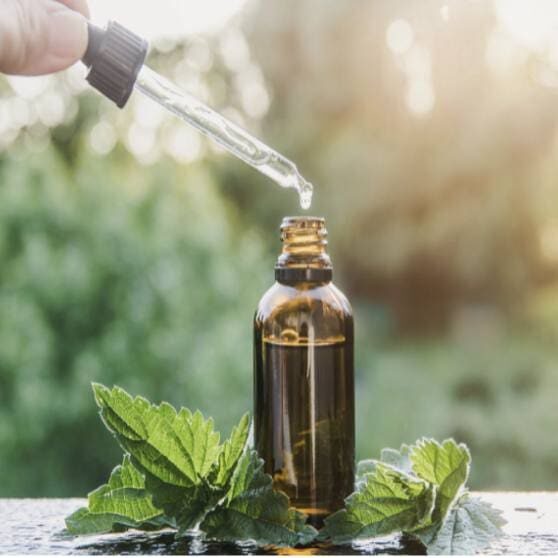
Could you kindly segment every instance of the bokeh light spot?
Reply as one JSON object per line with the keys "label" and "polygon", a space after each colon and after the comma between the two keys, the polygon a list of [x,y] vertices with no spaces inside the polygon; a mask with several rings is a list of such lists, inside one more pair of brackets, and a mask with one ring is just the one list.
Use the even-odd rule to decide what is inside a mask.
{"label": "bokeh light spot", "polygon": [[412,113],[418,116],[426,115],[432,111],[435,103],[435,97],[433,87],[427,80],[412,80],[407,91],[406,102],[407,106]]}
{"label": "bokeh light spot", "polygon": [[412,46],[414,38],[414,34],[411,25],[405,20],[399,19],[392,22],[388,27],[386,33],[386,43],[391,51],[397,54],[401,54],[407,51]]}
{"label": "bokeh light spot", "polygon": [[116,143],[116,134],[114,128],[109,122],[101,121],[92,128],[89,139],[90,140],[90,144],[93,150],[100,155],[106,155],[113,149]]}

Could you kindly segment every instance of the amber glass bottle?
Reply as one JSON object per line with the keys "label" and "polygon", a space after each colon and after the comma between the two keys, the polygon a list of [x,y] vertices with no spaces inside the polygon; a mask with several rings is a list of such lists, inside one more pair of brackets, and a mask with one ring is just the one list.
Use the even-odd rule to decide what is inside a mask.
{"label": "amber glass bottle", "polygon": [[324,219],[311,217],[286,217],[281,226],[283,249],[275,268],[276,283],[264,294],[256,310],[254,325],[254,395],[255,443],[261,457],[265,459],[266,472],[273,476],[275,487],[287,493],[295,507],[307,514],[314,525],[321,526],[324,517],[342,507],[344,498],[353,491],[354,477],[354,382],[353,359],[353,320],[351,307],[345,296],[333,285],[331,261],[326,251],[327,237]]}

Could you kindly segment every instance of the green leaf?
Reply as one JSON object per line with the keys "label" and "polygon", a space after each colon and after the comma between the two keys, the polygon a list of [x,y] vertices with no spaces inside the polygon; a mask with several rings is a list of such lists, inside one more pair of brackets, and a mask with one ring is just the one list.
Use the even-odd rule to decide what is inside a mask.
{"label": "green leaf", "polygon": [[452,504],[460,495],[469,475],[471,458],[468,448],[463,444],[458,444],[452,439],[446,440],[441,444],[432,439],[422,439],[410,448],[410,456],[413,472],[419,477],[437,487],[435,507],[431,517],[434,524],[443,522]]}
{"label": "green leaf", "polygon": [[218,433],[214,431],[212,419],[205,420],[199,411],[193,414],[188,410],[183,408],[178,413],[168,402],[157,406],[150,404],[146,399],[139,397],[133,398],[121,388],[117,387],[110,389],[98,384],[92,384],[96,401],[101,410],[101,415],[107,427],[113,432],[123,449],[131,454],[136,464],[144,471],[168,484],[181,487],[188,487],[201,484],[213,465],[220,450]]}
{"label": "green leaf", "polygon": [[196,411],[193,415],[186,409],[182,408],[179,414],[174,419],[172,425],[180,437],[187,452],[191,452],[196,474],[198,479],[203,479],[207,476],[221,450],[219,443],[220,435],[214,429],[214,423],[212,418],[205,420],[200,411]]}
{"label": "green leaf", "polygon": [[223,497],[224,489],[215,488],[206,483],[189,487],[179,487],[165,483],[156,477],[146,474],[146,488],[152,495],[153,503],[164,511],[166,516],[173,517],[178,531],[178,535],[183,535],[189,530],[195,528],[204,517]]}
{"label": "green leaf", "polygon": [[121,517],[113,514],[92,514],[86,506],[77,510],[65,519],[66,528],[70,534],[75,535],[102,534],[118,530],[117,526],[121,523]]}
{"label": "green leaf", "polygon": [[165,514],[175,518],[179,536],[196,527],[205,516],[226,494],[229,489],[231,477],[240,458],[245,449],[250,427],[250,418],[247,412],[232,430],[230,438],[222,445],[218,454],[218,459],[214,460],[209,476],[202,484],[189,487],[178,487],[167,484],[150,474],[146,475],[147,487],[153,495],[153,502],[163,510]]}
{"label": "green leaf", "polygon": [[263,472],[263,462],[254,450],[243,454],[236,467],[226,499],[207,515],[200,526],[207,538],[225,541],[254,541],[261,544],[269,544],[279,546],[294,546],[298,544],[307,544],[316,537],[317,531],[309,525],[305,524],[306,517],[289,506],[289,501],[286,495],[281,492],[273,490],[271,477]]}
{"label": "green leaf", "polygon": [[66,518],[66,523],[69,533],[77,534],[103,533],[124,528],[159,528],[170,523],[164,518],[162,510],[154,506],[150,495],[145,488],[144,477],[132,464],[128,455],[125,455],[122,465],[116,467],[111,474],[108,483],[101,486],[88,495],[88,508],[81,508]]}
{"label": "green leaf", "polygon": [[483,550],[495,539],[502,535],[501,527],[506,523],[502,516],[502,512],[494,508],[489,504],[477,498],[473,498],[468,494],[463,494],[455,504],[442,525],[433,526],[415,534],[426,547],[428,554],[441,555],[470,555]]}
{"label": "green leaf", "polygon": [[212,483],[217,486],[225,486],[229,481],[231,476],[235,469],[237,464],[245,449],[250,431],[250,416],[247,412],[241,419],[238,425],[234,427],[229,438],[223,445],[220,453],[218,462],[215,467],[213,476],[214,478]]}
{"label": "green leaf", "polygon": [[413,473],[411,457],[410,456],[411,449],[408,445],[404,444],[398,450],[391,448],[386,448],[382,450],[380,460],[385,463],[406,473],[411,474]]}
{"label": "green leaf", "polygon": [[384,448],[381,452],[380,460],[373,459],[361,460],[357,465],[355,484],[358,491],[366,482],[368,475],[375,472],[376,467],[379,463],[383,463],[404,473],[411,476],[415,476],[412,470],[412,464],[410,458],[410,447],[406,445],[402,445],[400,450],[389,448]]}
{"label": "green leaf", "polygon": [[399,470],[378,462],[371,472],[366,473],[365,480],[359,489],[345,500],[346,508],[327,517],[320,538],[331,538],[334,543],[339,544],[348,543],[355,539],[370,538],[410,529],[429,523],[436,491],[426,482],[406,474]]}
{"label": "green leaf", "polygon": [[368,480],[368,477],[376,472],[377,466],[382,463],[377,460],[373,459],[369,459],[360,461],[357,465],[355,477],[355,491],[357,492],[361,490],[365,487]]}
{"label": "green leaf", "polygon": [[259,479],[265,488],[269,484],[268,480],[269,476],[262,473],[263,465],[263,460],[258,457],[256,451],[252,450],[244,453],[237,465],[231,477],[226,496],[226,503],[230,503],[237,497],[241,495],[251,488],[254,488],[256,479]]}
{"label": "green leaf", "polygon": [[205,516],[229,492],[231,479],[246,445],[250,427],[249,414],[245,415],[233,430],[230,437],[223,445],[219,445],[219,434],[215,432],[212,419],[205,420],[199,411],[192,413],[183,407],[178,413],[172,405],[165,403],[155,406],[142,397],[133,398],[118,386],[111,389],[95,383],[93,389],[104,423],[112,431],[122,447],[131,454],[133,460],[145,476],[146,487],[152,495],[153,503],[169,517],[173,517],[180,534],[196,527]]}

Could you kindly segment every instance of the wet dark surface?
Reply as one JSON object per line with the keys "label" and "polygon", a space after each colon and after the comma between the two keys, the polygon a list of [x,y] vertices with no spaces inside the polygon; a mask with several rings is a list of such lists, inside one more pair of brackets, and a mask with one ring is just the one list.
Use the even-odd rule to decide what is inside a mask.
{"label": "wet dark surface", "polygon": [[412,544],[401,544],[397,539],[379,542],[374,545],[366,545],[361,547],[320,545],[302,548],[288,549],[279,549],[258,547],[251,544],[233,544],[205,542],[197,538],[184,538],[176,540],[173,533],[161,533],[148,536],[136,532],[132,538],[121,539],[111,542],[104,540],[78,546],[77,552],[89,554],[161,554],[182,555],[186,554],[201,555],[249,555],[254,554],[275,555],[279,554],[330,555],[408,554],[423,553],[420,545]]}
{"label": "wet dark surface", "polygon": [[175,538],[175,533],[169,530],[149,533],[134,531],[108,535],[73,537],[64,533],[64,518],[78,508],[87,504],[84,499],[6,499],[0,501],[0,554],[122,554],[221,555],[225,554],[238,555],[263,554],[273,555],[282,554],[318,554],[339,555],[398,554],[421,553],[421,546],[412,541],[403,543],[399,537],[383,538],[372,543],[350,546],[340,546],[320,545],[303,548],[287,549],[283,548],[261,547],[251,544],[236,544],[207,542],[198,537]]}
{"label": "wet dark surface", "polygon": [[[0,554],[133,554],[210,555],[291,554],[361,555],[380,554],[423,554],[423,548],[415,542],[397,537],[390,537],[347,546],[318,545],[305,548],[266,548],[248,544],[229,544],[206,542],[197,537],[175,538],[173,531],[150,533],[131,531],[123,533],[98,536],[72,537],[64,533],[64,518],[87,502],[82,499],[0,499]],[[486,493],[481,496],[503,510],[508,523],[505,536],[493,544],[485,553],[491,554],[543,554],[558,555],[558,493]]]}

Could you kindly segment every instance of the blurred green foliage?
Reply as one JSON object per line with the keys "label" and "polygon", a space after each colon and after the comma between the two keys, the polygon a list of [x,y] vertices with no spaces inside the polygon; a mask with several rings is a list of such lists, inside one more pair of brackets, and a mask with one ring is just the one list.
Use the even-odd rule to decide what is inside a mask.
{"label": "blurred green foliage", "polygon": [[[536,77],[552,69],[541,56],[513,47],[506,63],[505,34],[491,3],[430,1],[420,5],[402,1],[351,2],[286,0],[280,3],[256,3],[218,34],[154,42],[149,64],[247,127],[297,162],[302,173],[317,186],[312,212],[326,216],[336,281],[356,307],[357,453],[360,459],[424,435],[452,436],[469,444],[473,454],[472,488],[551,489],[556,485],[558,447],[551,434],[558,419],[558,290],[558,190],[555,183],[555,162],[558,158],[556,90]],[[252,401],[251,319],[257,301],[271,281],[281,216],[298,212],[295,192],[280,189],[241,162],[215,151],[202,137],[136,94],[123,112],[83,87],[83,76],[73,70],[42,81],[0,81],[0,430],[1,496],[79,496],[102,482],[120,454],[98,420],[89,382],[118,383],[132,393],[197,408],[215,417],[219,429],[225,433]],[[409,93],[417,76],[431,84],[436,96],[429,112],[414,114],[409,108]],[[401,18],[412,28],[412,41],[406,52],[392,52],[386,45],[386,29]],[[445,5],[451,16],[443,23],[439,12]]]}
{"label": "blurred green foliage", "polygon": [[556,486],[558,440],[550,434],[558,417],[555,402],[558,386],[556,367],[558,353],[555,344],[546,343],[524,332],[521,334],[510,334],[489,343],[479,338],[463,343],[437,339],[382,345],[363,351],[362,341],[358,350],[357,409],[358,454],[361,458],[378,454],[383,446],[398,447],[403,442],[409,443],[422,436],[430,436],[440,439],[450,436],[469,445],[473,458],[470,487],[477,489],[521,490],[552,489]]}
{"label": "blurred green foliage", "polygon": [[5,157],[0,166],[0,370],[0,461],[2,465],[2,495],[81,495],[104,478],[119,456],[115,442],[107,436],[95,410],[90,385],[92,380],[121,385],[131,392],[203,409],[226,428],[251,406],[251,317],[261,291],[272,276],[257,239],[247,226],[239,227],[233,212],[218,198],[210,176],[202,169],[193,167],[185,171],[162,164],[149,170],[128,168],[125,185],[111,158],[90,158],[70,172],[52,151],[28,160]]}

